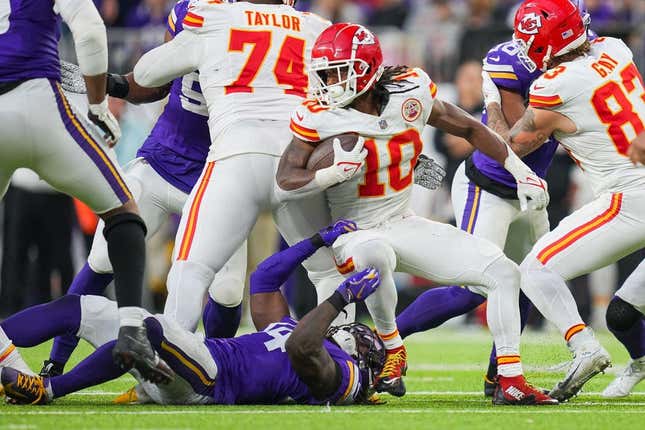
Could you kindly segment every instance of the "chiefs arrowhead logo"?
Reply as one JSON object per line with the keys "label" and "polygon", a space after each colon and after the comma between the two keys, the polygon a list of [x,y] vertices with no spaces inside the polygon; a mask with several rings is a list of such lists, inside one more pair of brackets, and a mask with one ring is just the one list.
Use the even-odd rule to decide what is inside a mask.
{"label": "chiefs arrowhead logo", "polygon": [[420,101],[415,98],[410,98],[405,100],[402,106],[401,112],[402,116],[406,122],[414,122],[421,115],[422,111],[422,106]]}
{"label": "chiefs arrowhead logo", "polygon": [[361,26],[355,33],[353,39],[353,43],[359,45],[366,45],[375,43],[375,37],[370,31],[365,28]]}
{"label": "chiefs arrowhead logo", "polygon": [[541,16],[533,12],[524,16],[519,23],[517,29],[520,32],[528,35],[532,35],[537,34],[540,28],[542,27]]}

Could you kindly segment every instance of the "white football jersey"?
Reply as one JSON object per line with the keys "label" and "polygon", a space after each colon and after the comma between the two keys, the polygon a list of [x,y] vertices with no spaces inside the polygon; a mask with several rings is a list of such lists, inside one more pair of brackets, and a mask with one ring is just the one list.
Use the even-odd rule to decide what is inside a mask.
{"label": "white football jersey", "polygon": [[265,135],[233,142],[229,139],[217,139],[233,125],[242,127],[245,120],[276,120],[287,121],[293,110],[304,98],[308,89],[306,66],[309,62],[312,48],[317,36],[331,23],[315,15],[297,11],[289,6],[281,4],[256,4],[241,2],[221,5],[211,0],[194,0],[190,5],[183,23],[184,31],[199,34],[199,46],[195,49],[201,49],[199,72],[200,85],[208,106],[209,122],[212,144],[209,159],[247,152],[258,152],[280,155],[289,142],[276,142]]}
{"label": "white football jersey", "polygon": [[431,112],[437,88],[424,71],[418,68],[409,70],[396,78],[400,86],[393,85],[390,89],[390,98],[380,116],[366,114],[350,108],[326,109],[313,100],[307,100],[293,112],[290,125],[292,133],[298,138],[306,141],[315,142],[337,135],[348,133],[357,133],[365,138],[365,147],[368,151],[365,168],[350,180],[327,189],[326,193],[333,219],[345,218],[353,220],[362,228],[368,228],[408,211],[414,176],[414,166],[423,146],[421,134]]}
{"label": "white football jersey", "polygon": [[548,71],[535,81],[530,88],[529,103],[532,107],[553,110],[566,116],[577,126],[577,132],[570,134],[555,132],[555,136],[590,179],[595,193],[624,191],[645,186],[645,168],[634,166],[626,155],[630,144],[637,134],[645,130],[645,91],[642,78],[634,63],[630,49],[619,39],[602,37],[592,42],[591,52],[587,55],[562,64]]}

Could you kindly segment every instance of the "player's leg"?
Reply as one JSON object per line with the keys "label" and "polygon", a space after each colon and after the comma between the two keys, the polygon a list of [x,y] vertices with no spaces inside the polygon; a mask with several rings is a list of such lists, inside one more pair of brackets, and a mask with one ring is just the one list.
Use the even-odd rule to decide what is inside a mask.
{"label": "player's leg", "polygon": [[216,381],[217,371],[217,366],[201,335],[190,332],[184,329],[174,320],[163,315],[157,315],[145,319],[151,343],[160,356],[174,371],[180,377],[189,383],[192,388],[198,395],[207,396],[211,392]]}
{"label": "player's leg", "polygon": [[626,280],[607,307],[606,318],[608,328],[627,350],[631,358],[630,362],[623,372],[619,374],[605,389],[602,393],[603,397],[614,398],[624,397],[630,394],[634,387],[645,378],[645,319],[643,315],[645,308],[645,261],[643,261]]}
{"label": "player's leg", "polygon": [[[326,226],[330,225],[333,221],[324,194],[320,194],[309,198],[280,203],[273,210],[274,219],[281,234],[290,246],[305,238],[310,237]],[[316,288],[318,304],[327,299],[343,281],[344,277],[337,270],[332,252],[327,248],[323,247],[303,263],[303,267],[307,270],[309,278]],[[340,325],[355,322],[355,306],[351,303],[334,321],[331,325]]]}
{"label": "player's leg", "polygon": [[516,264],[502,254],[501,250],[490,242],[450,226],[414,216],[405,219],[391,225],[388,232],[388,238],[398,257],[398,270],[424,277],[438,282],[473,285],[481,285],[487,288],[488,295],[487,320],[496,345],[499,387],[493,402],[497,404],[519,404],[523,402],[518,398],[531,399],[537,404],[551,403],[552,399],[528,385],[524,379],[519,352],[520,334],[520,321],[518,305],[520,278],[520,274]]}
{"label": "player's leg", "polygon": [[[159,228],[169,213],[180,210],[177,206],[177,201],[183,203],[188,195],[168,184],[143,158],[134,160],[126,166],[124,178],[139,208],[140,214],[146,225],[148,232],[146,237],[152,237]],[[75,278],[68,290],[68,294],[91,295],[102,295],[104,290],[113,278],[106,239],[103,234],[105,223],[101,220],[98,225],[87,262]],[[80,340],[75,336],[65,336],[55,338],[49,360],[45,361],[41,375],[50,376],[61,374],[66,363]]]}
{"label": "player's leg", "polygon": [[370,266],[374,267],[379,270],[381,282],[378,289],[365,302],[374,323],[377,332],[383,341],[387,351],[387,357],[383,370],[378,376],[375,387],[378,392],[386,391],[395,396],[404,396],[406,389],[402,377],[407,371],[407,354],[401,337],[397,329],[395,312],[398,297],[393,276],[397,261],[395,252],[379,229],[368,229],[346,234],[338,238],[333,246],[339,271],[344,274],[362,270]]}
{"label": "player's leg", "polygon": [[30,101],[36,109],[46,110],[49,114],[41,121],[34,122],[31,131],[34,144],[32,157],[28,165],[55,188],[79,198],[95,211],[105,222],[104,234],[108,244],[108,254],[114,268],[117,301],[120,307],[121,333],[114,351],[115,360],[127,369],[136,365],[144,374],[156,372],[154,353],[145,334],[140,306],[145,258],[145,224],[139,215],[137,207],[117,165],[111,158],[104,143],[90,123],[82,116],[76,114],[58,84],[43,80],[34,80],[35,84],[42,86],[41,97]]}
{"label": "player's leg", "polygon": [[567,287],[565,281],[597,269],[611,263],[641,247],[645,236],[645,221],[642,215],[645,211],[645,205],[643,193],[620,193],[616,194],[604,194],[576,211],[561,221],[557,228],[541,238],[521,264],[522,278],[522,289],[545,318],[556,325],[564,337],[575,359],[564,380],[558,383],[552,392],[554,396],[565,400],[576,394],[583,384],[610,364],[610,356],[593,336],[579,315],[575,301]]}
{"label": "player's leg", "polygon": [[168,277],[168,294],[164,314],[178,321],[181,326],[190,331],[194,331],[202,314],[203,300],[216,275],[246,239],[256,221],[258,213],[267,206],[266,201],[272,185],[265,172],[272,170],[272,162],[269,157],[258,154],[242,154],[221,160],[207,163],[201,176],[191,193],[182,213],[182,218],[176,238],[173,261]]}
{"label": "player's leg", "polygon": [[234,337],[240,324],[242,313],[242,303],[244,287],[246,277],[247,255],[247,244],[245,241],[220,271],[216,275],[209,289],[209,293],[202,317],[206,338],[227,338]]}

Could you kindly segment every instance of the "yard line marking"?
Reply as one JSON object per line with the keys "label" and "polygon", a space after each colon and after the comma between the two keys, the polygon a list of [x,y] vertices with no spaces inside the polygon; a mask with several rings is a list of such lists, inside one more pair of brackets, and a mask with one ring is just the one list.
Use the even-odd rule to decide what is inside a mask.
{"label": "yard line marking", "polygon": [[[20,416],[32,415],[36,416],[75,415],[80,416],[119,415],[245,415],[285,415],[326,413],[339,414],[374,414],[374,407],[365,407],[353,409],[340,407],[335,409],[327,407],[295,410],[260,409],[222,410],[210,410],[203,407],[193,409],[177,410],[113,411],[27,411],[23,410],[17,411],[3,411],[3,416],[15,415]],[[574,409],[554,406],[540,409],[496,408],[491,406],[485,409],[444,409],[421,408],[413,409],[409,408],[396,410],[382,409],[389,414],[499,414],[507,414],[511,415],[524,414],[532,415],[557,413],[562,414],[590,414],[589,409]],[[634,410],[593,410],[593,414],[645,414],[645,409],[636,409]]]}

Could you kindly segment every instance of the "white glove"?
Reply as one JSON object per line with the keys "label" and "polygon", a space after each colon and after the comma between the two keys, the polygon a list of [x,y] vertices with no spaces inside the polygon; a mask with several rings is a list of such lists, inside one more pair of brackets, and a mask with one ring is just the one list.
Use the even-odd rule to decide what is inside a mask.
{"label": "white glove", "polygon": [[414,168],[414,183],[428,189],[433,190],[438,189],[446,175],[446,170],[434,160],[423,154],[421,154],[418,158],[416,165]]}
{"label": "white glove", "polygon": [[546,208],[549,202],[549,197],[547,183],[528,167],[509,147],[508,150],[508,155],[504,163],[504,167],[512,174],[516,181],[517,185],[517,193],[521,210],[531,209],[534,210],[540,210]]}
{"label": "white glove", "polygon": [[346,151],[342,148],[339,138],[333,139],[334,159],[332,166],[316,171],[315,180],[318,186],[325,189],[331,186],[348,180],[362,170],[368,151],[364,148],[364,138],[360,135],[354,147],[351,151]]}
{"label": "white glove", "polygon": [[482,92],[484,97],[485,107],[493,103],[497,103],[501,105],[501,96],[499,90],[493,81],[488,72],[482,71],[481,75],[482,77]]}
{"label": "white glove", "polygon": [[104,138],[108,144],[109,147],[113,147],[117,143],[121,136],[121,130],[118,122],[108,107],[107,96],[100,104],[90,104],[89,107],[88,118],[104,132]]}

